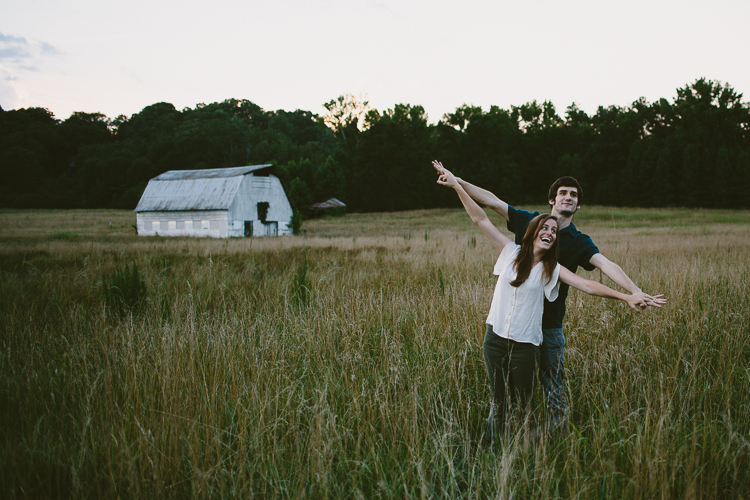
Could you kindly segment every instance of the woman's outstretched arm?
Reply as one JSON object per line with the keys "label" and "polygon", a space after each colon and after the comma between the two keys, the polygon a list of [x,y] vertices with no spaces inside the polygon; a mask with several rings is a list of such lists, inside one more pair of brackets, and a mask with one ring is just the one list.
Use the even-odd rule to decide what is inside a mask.
{"label": "woman's outstretched arm", "polygon": [[438,184],[452,188],[456,191],[461,201],[472,220],[495,247],[500,251],[512,240],[502,232],[493,225],[482,208],[478,205],[464,189],[458,181],[457,178],[438,161],[433,161],[433,165],[440,175],[437,182]]}
{"label": "woman's outstretched arm", "polygon": [[630,295],[619,292],[600,283],[580,277],[561,265],[559,276],[560,280],[588,294],[601,297],[618,299],[624,301],[634,310],[639,313],[649,305],[640,294],[636,294]]}

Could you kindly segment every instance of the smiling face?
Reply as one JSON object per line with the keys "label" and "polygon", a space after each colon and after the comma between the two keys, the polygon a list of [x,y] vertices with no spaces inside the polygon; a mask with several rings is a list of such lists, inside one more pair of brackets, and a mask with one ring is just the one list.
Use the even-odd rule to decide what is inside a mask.
{"label": "smiling face", "polygon": [[534,249],[543,252],[545,252],[551,248],[556,240],[558,227],[556,219],[546,219],[540,226],[534,241]]}
{"label": "smiling face", "polygon": [[549,200],[552,209],[552,213],[562,215],[568,217],[572,216],[580,207],[578,199],[578,190],[576,187],[560,186],[557,190],[555,198]]}

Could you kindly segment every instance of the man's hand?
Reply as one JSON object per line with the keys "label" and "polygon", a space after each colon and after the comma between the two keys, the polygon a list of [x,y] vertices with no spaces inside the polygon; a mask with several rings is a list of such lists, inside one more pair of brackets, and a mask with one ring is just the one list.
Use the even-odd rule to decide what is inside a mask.
{"label": "man's hand", "polygon": [[656,307],[660,308],[661,306],[667,303],[667,300],[662,293],[654,296],[649,295],[641,291],[633,294],[633,296],[639,297],[646,306]]}
{"label": "man's hand", "polygon": [[647,306],[647,305],[641,294],[630,294],[624,301],[635,311],[640,314]]}
{"label": "man's hand", "polygon": [[605,275],[624,289],[639,297],[647,306],[656,307],[660,307],[668,302],[665,298],[663,294],[653,295],[646,294],[640,290],[616,263],[612,262],[599,252],[591,257],[590,263],[602,271]]}

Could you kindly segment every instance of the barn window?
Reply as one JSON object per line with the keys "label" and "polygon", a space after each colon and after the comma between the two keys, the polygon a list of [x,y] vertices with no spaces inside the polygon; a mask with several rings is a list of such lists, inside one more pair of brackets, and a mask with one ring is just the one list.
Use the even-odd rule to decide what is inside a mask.
{"label": "barn window", "polygon": [[251,187],[253,188],[262,189],[269,189],[272,187],[271,180],[268,178],[265,178],[261,179],[253,179],[251,183]]}
{"label": "barn window", "polygon": [[201,229],[201,221],[199,220],[193,220],[192,230],[197,230]]}
{"label": "barn window", "polygon": [[152,221],[145,221],[144,224],[144,229],[147,231],[149,231],[153,230],[153,225]]}
{"label": "barn window", "polygon": [[185,228],[185,222],[183,221],[177,221],[176,224],[176,229],[180,230],[184,230]]}
{"label": "barn window", "polygon": [[257,204],[258,219],[264,224],[266,223],[268,212],[270,205],[268,202],[261,202]]}

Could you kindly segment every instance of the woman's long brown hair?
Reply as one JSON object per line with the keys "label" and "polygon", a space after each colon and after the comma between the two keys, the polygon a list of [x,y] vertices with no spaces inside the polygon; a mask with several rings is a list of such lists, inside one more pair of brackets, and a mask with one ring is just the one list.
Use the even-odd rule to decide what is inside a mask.
{"label": "woman's long brown hair", "polygon": [[[540,214],[531,220],[522,241],[521,248],[515,260],[516,279],[510,282],[511,286],[518,287],[527,280],[532,269],[533,255],[533,244],[545,222],[551,219],[557,221],[555,216],[548,214]],[[559,250],[558,239],[556,236],[554,243],[546,253],[542,256],[543,268],[543,275],[548,283],[551,278],[558,261]]]}

